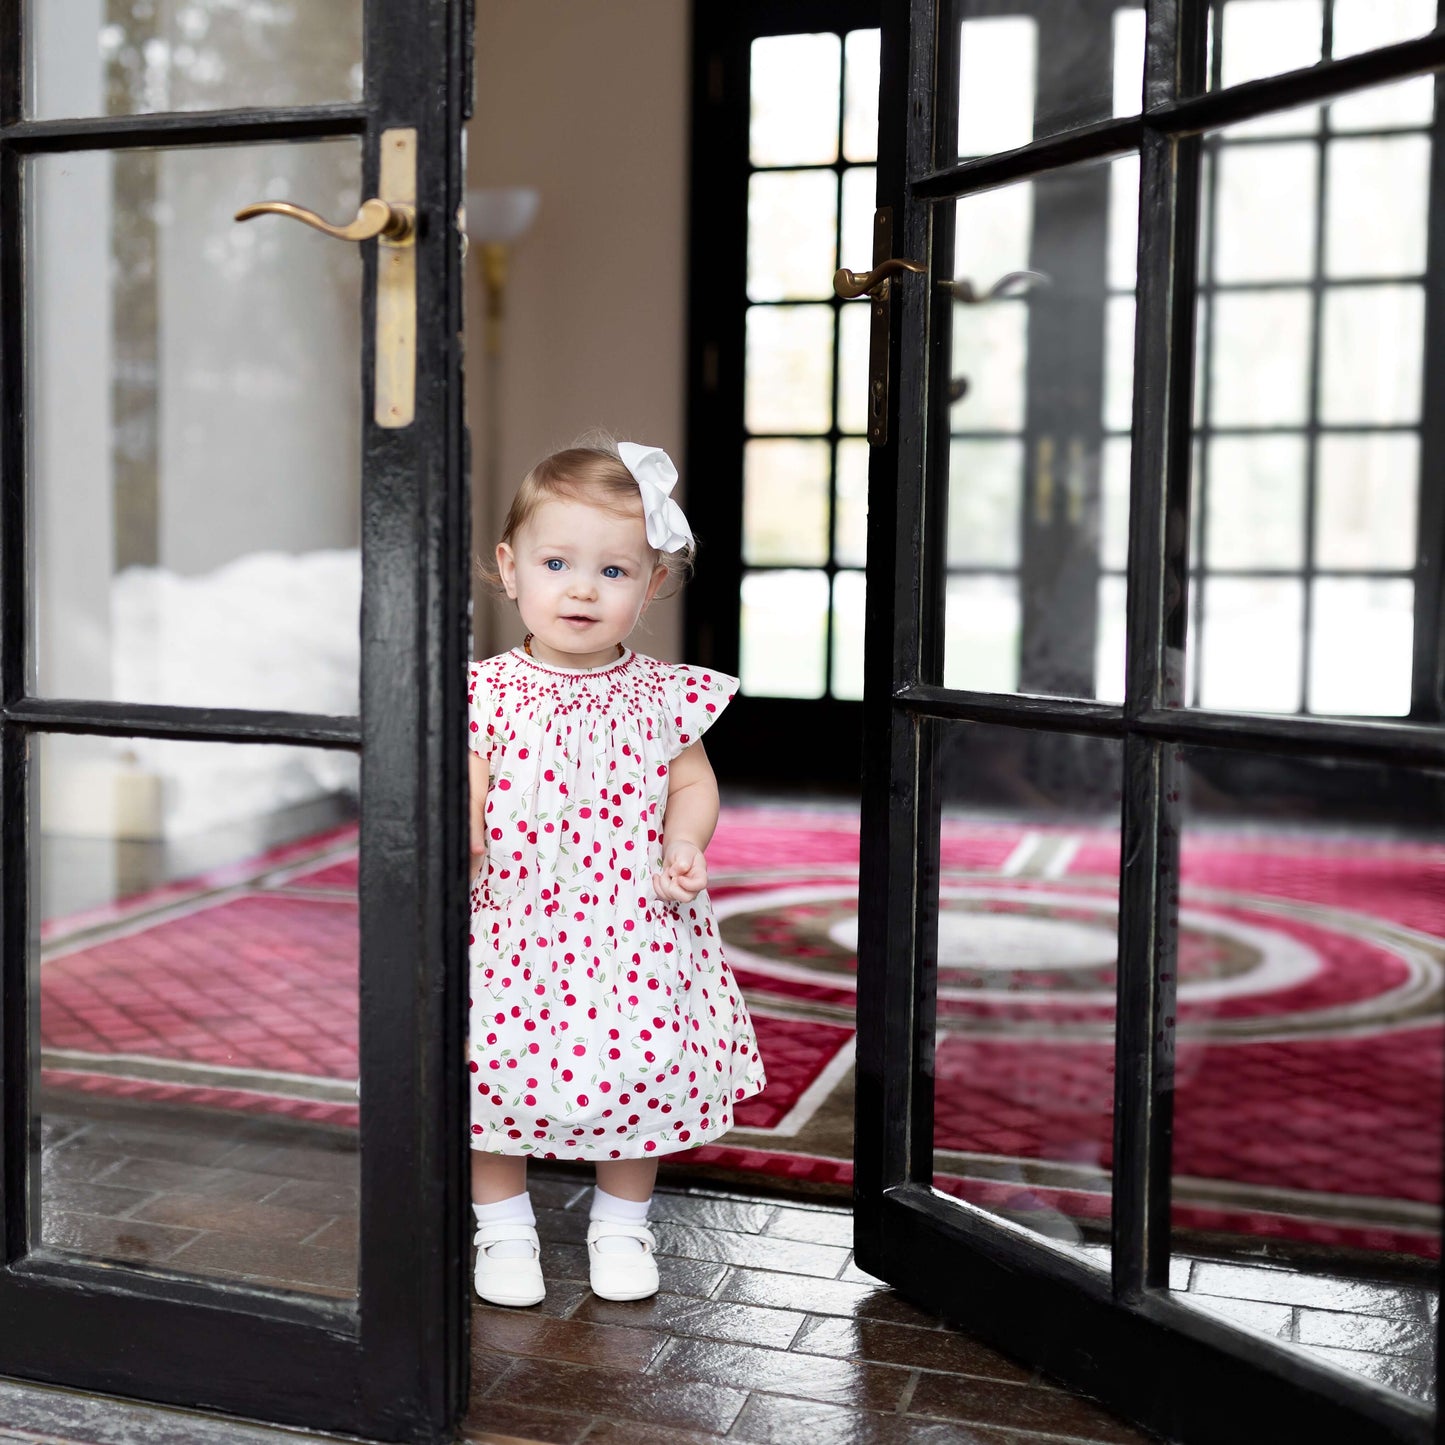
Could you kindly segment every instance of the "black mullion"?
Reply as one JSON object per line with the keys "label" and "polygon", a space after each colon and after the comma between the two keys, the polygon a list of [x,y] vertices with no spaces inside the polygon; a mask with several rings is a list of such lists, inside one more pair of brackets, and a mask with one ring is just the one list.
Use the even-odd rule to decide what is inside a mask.
{"label": "black mullion", "polygon": [[0,145],[31,153],[200,145],[355,136],[366,135],[369,115],[365,106],[340,104],[199,112],[177,112],[77,119],[16,121],[0,127]]}
{"label": "black mullion", "polygon": [[291,743],[310,747],[355,749],[361,746],[362,730],[359,717],[180,706],[20,697],[1,710],[6,724],[26,732],[84,733],[103,736],[166,738],[195,741]]}
{"label": "black mullion", "polygon": [[[1429,180],[1424,356],[1417,479],[1416,587],[1415,592],[1411,700],[1411,718],[1421,722],[1440,722],[1445,701],[1445,418],[1445,409],[1428,401],[1445,393],[1445,74],[1436,75]],[[1441,2],[1441,15],[1445,20],[1445,0]]]}
{"label": "black mullion", "polygon": [[[1310,291],[1310,340],[1307,417],[1304,432],[1305,446],[1304,506],[1301,586],[1303,590],[1301,654],[1298,712],[1309,712],[1314,604],[1315,521],[1318,460],[1320,396],[1322,369],[1322,329],[1325,293],[1324,263],[1330,133],[1322,106],[1317,128],[1315,228]],[[1325,0],[1323,43],[1332,42],[1332,0]]]}
{"label": "black mullion", "polygon": [[[1310,283],[1307,278],[1297,281],[1265,281],[1211,282],[1209,286],[1200,288],[1202,294],[1238,294],[1280,292],[1305,289]],[[1359,287],[1413,285],[1422,284],[1426,278],[1421,272],[1411,275],[1335,277],[1330,278],[1330,285]],[[1304,136],[1290,140],[1292,144],[1318,143],[1318,136]],[[1349,133],[1342,133],[1342,138],[1353,141],[1356,137]],[[1232,139],[1228,141],[1228,149],[1236,149],[1236,143]],[[1402,136],[1418,132],[1402,132]]]}

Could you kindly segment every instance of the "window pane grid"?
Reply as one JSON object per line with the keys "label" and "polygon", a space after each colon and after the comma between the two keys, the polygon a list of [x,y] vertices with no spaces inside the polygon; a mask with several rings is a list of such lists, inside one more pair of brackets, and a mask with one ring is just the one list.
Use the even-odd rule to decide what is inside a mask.
{"label": "window pane grid", "polygon": [[[1363,142],[1400,142],[1419,135],[1428,147],[1430,130],[1419,125],[1336,127],[1331,106],[1323,104],[1299,131],[1287,134],[1206,135],[1199,295],[1199,394],[1192,508],[1195,537],[1190,573],[1189,703],[1205,703],[1210,582],[1294,583],[1300,611],[1296,713],[1310,713],[1321,640],[1315,638],[1317,581],[1339,578],[1362,585],[1392,582],[1419,584],[1418,554],[1409,567],[1338,567],[1319,564],[1321,447],[1328,439],[1418,437],[1418,420],[1339,420],[1340,391],[1331,387],[1324,367],[1332,303],[1336,309],[1336,326],[1349,325],[1346,309],[1373,288],[1388,307],[1391,287],[1422,292],[1426,275],[1413,267],[1390,275],[1357,275],[1331,271],[1331,249],[1340,244],[1332,226],[1331,188],[1345,183],[1331,172],[1342,156],[1368,163],[1406,158],[1401,152],[1341,151]],[[1298,276],[1220,278],[1221,160],[1250,148],[1273,146],[1281,150],[1302,145],[1313,146],[1313,226],[1308,239],[1308,271]],[[1301,295],[1308,297],[1308,349],[1302,415],[1283,423],[1258,423],[1237,417],[1217,422],[1216,343],[1222,328],[1211,313],[1224,298]],[[1303,448],[1297,566],[1220,566],[1211,561],[1211,528],[1219,526],[1219,478],[1213,476],[1215,444],[1234,438],[1298,438]],[[1321,55],[1332,55],[1334,6],[1331,0],[1322,7]],[[1346,393],[1347,416],[1368,410],[1372,400]],[[1220,46],[1213,46],[1212,87],[1221,85]],[[1216,37],[1223,6],[1212,6]],[[1119,577],[1117,570],[1105,567],[1101,575]]]}
{"label": "window pane grid", "polygon": [[[747,295],[747,315],[788,317],[787,308],[809,307],[832,317],[825,413],[816,411],[817,426],[798,425],[804,417],[789,418],[790,399],[777,399],[744,415],[744,452],[754,444],[805,443],[826,449],[826,475],[817,473],[817,503],[823,508],[818,555],[805,540],[789,557],[785,539],[796,532],[794,510],[812,494],[807,487],[760,486],[750,501],[758,536],[745,532],[743,593],[741,606],[743,692],[769,696],[856,697],[853,619],[860,597],[856,484],[851,488],[849,517],[844,518],[840,484],[840,446],[858,445],[864,417],[848,403],[858,370],[856,323],[844,320],[849,307],[830,292],[831,271],[819,275],[816,291],[795,266],[792,284],[807,296]],[[786,195],[789,181],[830,174],[834,177],[832,231],[834,265],[868,266],[872,254],[855,255],[863,225],[857,216],[850,236],[849,216],[859,208],[877,156],[865,103],[876,90],[876,31],[835,31],[775,37],[753,42],[753,133],[748,170],[750,178],[779,176],[773,195]],[[816,116],[826,86],[834,123],[831,138],[819,124],[802,139],[778,123],[798,86],[807,93]],[[768,603],[783,597],[787,587],[813,619],[774,617]],[[767,242],[761,230],[750,227],[750,247]],[[769,647],[806,650],[807,656],[786,657]],[[870,249],[872,207],[870,190],[868,212]]]}

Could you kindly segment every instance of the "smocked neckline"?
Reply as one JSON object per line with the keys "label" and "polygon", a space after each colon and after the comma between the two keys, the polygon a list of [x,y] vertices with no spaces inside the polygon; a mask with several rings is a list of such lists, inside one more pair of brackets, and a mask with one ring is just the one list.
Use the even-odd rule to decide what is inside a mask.
{"label": "smocked neckline", "polygon": [[625,648],[623,655],[610,663],[592,668],[564,668],[547,663],[527,654],[521,646],[517,646],[510,650],[513,656],[519,661],[538,670],[562,676],[575,677],[585,677],[600,676],[626,667],[633,661],[636,655],[630,648]]}

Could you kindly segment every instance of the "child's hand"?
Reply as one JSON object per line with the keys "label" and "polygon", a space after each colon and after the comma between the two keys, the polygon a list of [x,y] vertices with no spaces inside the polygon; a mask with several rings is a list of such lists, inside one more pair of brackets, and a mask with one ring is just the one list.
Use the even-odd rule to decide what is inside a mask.
{"label": "child's hand", "polygon": [[485,820],[485,809],[490,779],[490,772],[487,760],[469,752],[469,792],[471,882],[475,881],[485,862],[487,843]]}
{"label": "child's hand", "polygon": [[708,875],[703,851],[694,844],[686,841],[678,841],[667,845],[664,852],[662,871],[653,873],[654,891],[660,899],[679,903],[690,903],[707,887]]}

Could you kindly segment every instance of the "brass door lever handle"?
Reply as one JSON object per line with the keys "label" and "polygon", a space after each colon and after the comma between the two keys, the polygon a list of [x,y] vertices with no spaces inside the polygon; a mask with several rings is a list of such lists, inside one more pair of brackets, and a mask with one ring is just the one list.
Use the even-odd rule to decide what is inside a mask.
{"label": "brass door lever handle", "polygon": [[833,288],[836,295],[842,299],[855,299],[867,294],[884,294],[882,290],[892,276],[904,273],[922,274],[927,268],[923,263],[897,258],[888,258],[866,273],[858,273],[846,268],[837,270],[833,279]]}
{"label": "brass door lever handle", "polygon": [[290,203],[278,201],[265,201],[246,206],[235,214],[235,221],[245,221],[263,214],[280,214],[299,221],[337,239],[363,241],[379,237],[392,244],[408,244],[413,241],[415,233],[415,208],[409,205],[393,203],[373,197],[362,203],[354,220],[346,226],[333,225],[314,212]]}

